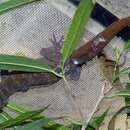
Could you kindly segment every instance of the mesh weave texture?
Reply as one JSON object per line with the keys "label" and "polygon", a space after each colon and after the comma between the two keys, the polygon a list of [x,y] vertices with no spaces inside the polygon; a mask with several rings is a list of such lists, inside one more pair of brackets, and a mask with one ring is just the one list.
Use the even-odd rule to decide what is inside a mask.
{"label": "mesh weave texture", "polygon": [[[59,39],[61,35],[65,36],[69,28],[71,20],[68,16],[65,15],[47,2],[39,1],[11,11],[0,16],[0,54],[8,54],[23,55],[34,58],[40,58],[40,52],[41,48],[51,46],[51,44],[49,40],[52,36],[53,31]],[[47,87],[41,86],[42,88],[30,90],[24,93],[17,93],[10,99],[29,108],[33,109],[42,107],[51,104],[51,105],[46,112],[46,115],[53,116],[62,116],[60,115],[70,116],[74,118],[79,119],[79,115],[74,113],[74,108],[73,110],[72,104],[66,95],[64,89],[64,83],[62,80],[57,83],[51,86]],[[71,81],[69,78],[68,81],[72,89],[72,91],[75,96],[81,110],[85,118],[87,118],[91,112],[96,103],[99,96],[101,85],[102,87],[102,74],[98,63],[94,62],[93,64],[87,65],[87,67],[83,67],[82,73],[79,81]],[[92,36],[86,30],[85,37],[88,41]]]}

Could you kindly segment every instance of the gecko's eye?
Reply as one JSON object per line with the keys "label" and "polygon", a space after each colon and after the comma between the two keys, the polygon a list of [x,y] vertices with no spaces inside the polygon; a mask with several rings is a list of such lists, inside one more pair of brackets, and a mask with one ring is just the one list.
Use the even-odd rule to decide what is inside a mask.
{"label": "gecko's eye", "polygon": [[79,65],[79,61],[75,60],[73,60],[73,64],[75,65]]}

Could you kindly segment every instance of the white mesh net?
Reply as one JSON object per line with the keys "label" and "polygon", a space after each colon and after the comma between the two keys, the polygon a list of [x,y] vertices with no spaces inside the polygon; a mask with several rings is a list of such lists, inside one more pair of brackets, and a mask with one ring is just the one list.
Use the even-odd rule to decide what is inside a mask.
{"label": "white mesh net", "polygon": [[[61,35],[66,35],[67,31],[68,31],[71,20],[68,16],[65,15],[47,2],[39,1],[11,11],[5,13],[0,16],[0,54],[8,54],[23,55],[34,58],[40,58],[40,52],[41,48],[51,46],[50,40],[48,39],[52,37],[53,31],[59,39]],[[74,111],[72,107],[72,103],[70,101],[66,96],[64,89],[64,83],[62,80],[57,83],[48,87],[41,86],[42,88],[30,90],[24,93],[17,93],[10,99],[29,108],[33,109],[42,107],[51,104],[51,105],[46,112],[46,115],[53,116],[69,116],[80,119],[79,115],[74,113]],[[102,81],[102,73],[98,63],[94,62],[93,64],[83,68],[81,76],[79,81],[71,81],[69,78],[68,81],[74,94],[81,110],[84,118],[87,118],[91,112],[97,101],[100,93],[101,87],[103,85]],[[86,31],[85,35],[85,39],[90,39],[91,35]]]}

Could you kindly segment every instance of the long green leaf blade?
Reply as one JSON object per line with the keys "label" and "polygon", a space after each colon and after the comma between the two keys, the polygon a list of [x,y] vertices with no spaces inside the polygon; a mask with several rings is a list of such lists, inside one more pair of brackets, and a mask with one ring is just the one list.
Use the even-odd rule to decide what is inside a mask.
{"label": "long green leaf blade", "polygon": [[32,119],[34,117],[38,115],[48,108],[48,106],[44,108],[36,111],[30,111],[22,114],[14,119],[11,119],[0,124],[0,130],[2,130],[6,128],[12,127],[18,125],[22,123],[26,120],[28,119]]}
{"label": "long green leaf blade", "polygon": [[[2,123],[8,120],[12,119],[12,118],[7,112],[3,111],[0,113],[0,123]],[[11,130],[17,130],[15,128],[11,128]]]}
{"label": "long green leaf blade", "polygon": [[114,76],[112,80],[113,80],[114,83],[119,77],[121,77],[125,75],[129,75],[130,71],[130,67],[128,67],[121,70],[121,71]]}
{"label": "long green leaf blade", "polygon": [[43,119],[37,120],[22,126],[19,127],[15,130],[43,130],[42,127],[47,126],[49,121],[50,121],[50,119],[44,118]]}
{"label": "long green leaf blade", "polygon": [[130,89],[126,88],[128,89],[120,90],[119,92],[115,93],[115,96],[121,96],[126,97],[130,97]]}
{"label": "long green leaf blade", "polygon": [[40,61],[35,59],[28,58],[20,56],[6,55],[0,55],[0,69],[5,70],[11,70],[20,71],[35,72],[51,72],[55,74],[55,73],[52,67],[46,64],[44,64]]}
{"label": "long green leaf blade", "polygon": [[[10,104],[10,102],[6,105],[6,109],[7,108],[12,111],[17,113],[22,114],[29,111],[30,110],[28,110],[25,108],[24,108],[21,106],[11,102]],[[48,123],[48,126],[45,128],[48,128],[50,130],[70,130],[70,129],[64,126],[65,125],[57,124],[54,120],[50,120]],[[34,120],[34,121],[42,118],[46,118],[47,117],[40,115],[38,115],[34,117],[30,120]]]}
{"label": "long green leaf blade", "polygon": [[130,40],[128,40],[124,45],[124,49],[127,50],[130,48]]}
{"label": "long green leaf blade", "polygon": [[7,11],[11,9],[13,9],[20,6],[31,3],[32,2],[37,1],[35,0],[9,0],[5,2],[2,2],[0,5],[0,13],[6,12]]}
{"label": "long green leaf blade", "polygon": [[8,102],[8,105],[7,103],[6,108],[8,108],[10,110],[19,114],[20,114],[30,111],[21,106],[16,104],[13,102]]}
{"label": "long green leaf blade", "polygon": [[[72,130],[69,128],[67,128],[67,126],[61,124],[57,124],[54,120],[50,120],[50,122],[48,122],[48,126],[44,129],[51,130]],[[51,121],[53,124],[54,125],[50,125]]]}
{"label": "long green leaf blade", "polygon": [[92,0],[81,0],[81,1],[77,9],[71,24],[69,31],[65,40],[62,52],[62,65],[63,67],[66,61],[71,55],[74,50],[77,46],[81,38],[83,33],[84,33],[85,29],[86,22],[87,22],[90,16],[91,12],[93,8],[93,4]]}
{"label": "long green leaf blade", "polygon": [[106,117],[109,110],[108,108],[101,116],[97,117],[96,118],[92,123],[91,125],[95,127],[93,128],[97,128],[98,130],[99,126],[100,128],[103,123],[105,119],[105,117]]}

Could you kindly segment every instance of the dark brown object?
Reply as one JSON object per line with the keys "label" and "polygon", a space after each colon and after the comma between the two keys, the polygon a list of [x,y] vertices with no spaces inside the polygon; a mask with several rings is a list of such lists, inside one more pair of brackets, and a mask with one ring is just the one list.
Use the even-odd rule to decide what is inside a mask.
{"label": "dark brown object", "polygon": [[[25,91],[29,89],[30,88],[35,88],[37,84],[38,85],[50,85],[60,80],[60,78],[50,73],[16,73],[18,74],[13,74],[2,76],[2,81],[0,84],[0,107],[2,107],[7,103],[9,96],[18,91]],[[116,34],[122,30],[122,29],[130,24],[130,17],[128,17],[123,19],[115,22],[104,30],[104,31],[100,33],[95,37],[84,45],[75,51],[69,61],[67,65],[71,66],[70,67],[70,69],[72,69],[77,66],[81,66],[85,63],[91,60],[100,53],[103,49]],[[69,74],[69,69],[67,74]],[[35,87],[32,87],[33,86]]]}

